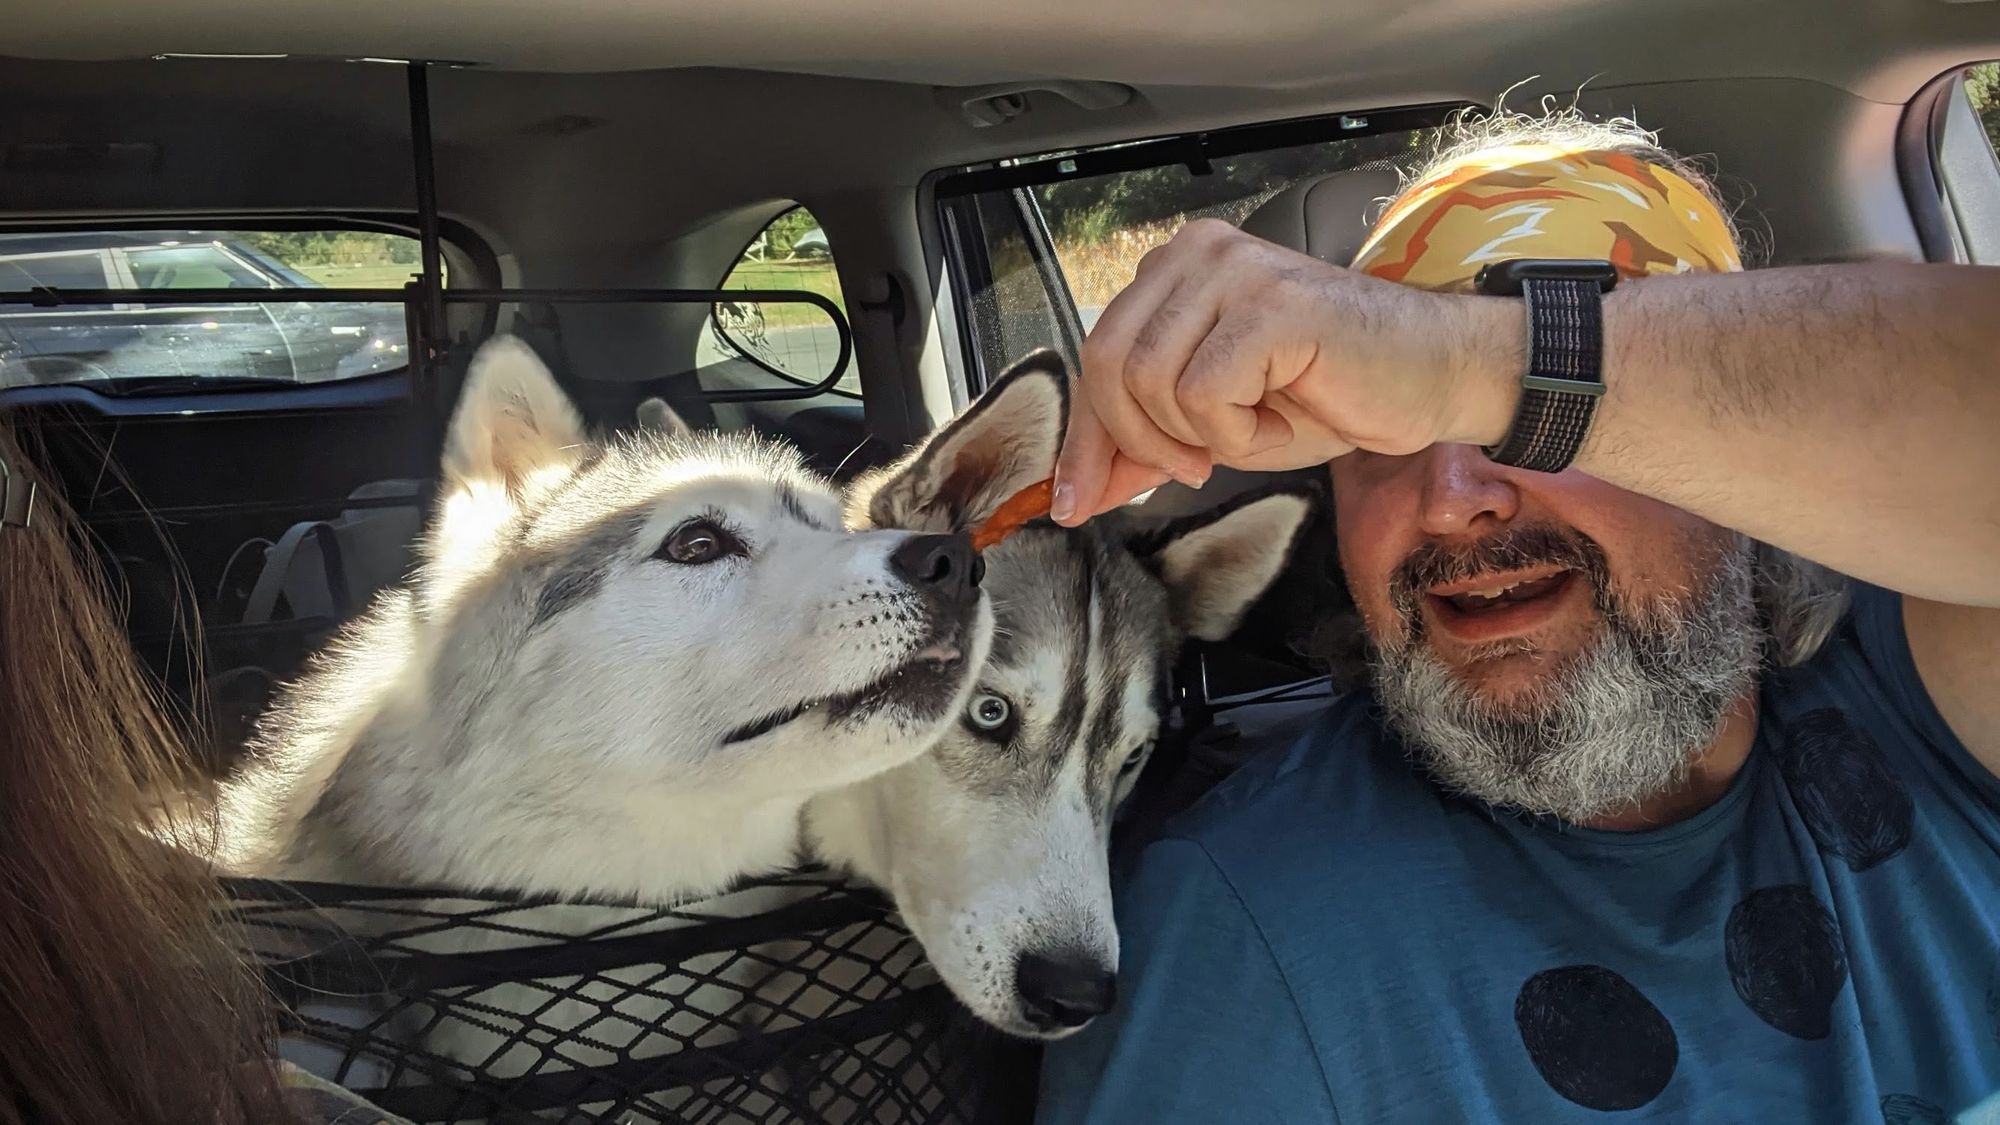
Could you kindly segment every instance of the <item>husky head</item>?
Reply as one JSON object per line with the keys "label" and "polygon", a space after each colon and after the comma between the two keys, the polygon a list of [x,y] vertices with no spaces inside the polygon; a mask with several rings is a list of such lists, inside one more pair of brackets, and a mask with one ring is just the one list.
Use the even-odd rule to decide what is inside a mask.
{"label": "husky head", "polygon": [[595,442],[550,374],[522,341],[501,337],[476,355],[447,436],[438,514],[426,537],[424,567],[345,639],[344,651],[296,687],[265,729],[262,760],[236,794],[260,830],[292,854],[363,857],[377,875],[478,886],[660,898],[696,892],[793,861],[804,800],[909,761],[958,718],[991,637],[991,614],[979,585],[981,564],[964,536],[843,530],[839,496],[788,450],[748,438],[654,432]]}
{"label": "husky head", "polygon": [[969,675],[968,656],[983,652],[991,620],[979,590],[980,565],[963,537],[918,534],[851,535],[841,527],[837,495],[788,450],[752,440],[667,430],[623,444],[593,445],[552,377],[523,342],[505,337],[481,349],[452,424],[445,459],[446,486],[429,587],[447,606],[478,611],[497,593],[530,601],[500,661],[525,678],[547,669],[555,685],[578,691],[573,702],[545,698],[582,737],[566,745],[623,764],[735,787],[760,759],[783,790],[813,790],[874,772],[888,759],[914,756],[957,701]]}
{"label": "husky head", "polygon": [[[929,755],[809,806],[809,829],[821,856],[885,887],[947,984],[981,1019],[1017,1035],[1051,1039],[1074,1032],[1114,1003],[1118,949],[1109,884],[1108,845],[1113,815],[1146,762],[1165,710],[1169,669],[1186,638],[1223,639],[1278,575],[1311,508],[1304,495],[1269,494],[1147,534],[1135,531],[1114,514],[1070,531],[1040,520],[986,553],[986,586],[996,614],[995,639],[963,711]],[[1050,475],[1064,428],[1067,384],[1060,359],[1044,351],[1011,369],[969,410],[899,464],[857,483],[849,498],[849,526],[904,527],[940,533],[973,528],[1015,491]]]}

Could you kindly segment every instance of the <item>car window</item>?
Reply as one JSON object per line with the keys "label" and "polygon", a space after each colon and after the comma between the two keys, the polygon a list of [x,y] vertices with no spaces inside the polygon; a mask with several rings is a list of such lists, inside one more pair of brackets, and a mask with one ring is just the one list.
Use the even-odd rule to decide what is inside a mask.
{"label": "car window", "polygon": [[[715,304],[704,328],[700,349],[703,364],[729,358],[745,360],[794,382],[810,385],[824,381],[839,360],[839,328],[823,309],[808,304],[787,302],[728,301]],[[799,290],[829,298],[845,318],[846,308],[830,244],[818,220],[802,205],[783,212],[763,228],[736,259],[715,287],[727,290]],[[835,393],[858,397],[861,391],[855,364],[850,361],[833,389]]]}
{"label": "car window", "polygon": [[[274,294],[263,302],[196,298],[182,305],[0,305],[0,387],[84,382],[111,393],[137,393],[146,388],[188,389],[190,378],[318,383],[397,371],[407,366],[408,346],[402,302],[304,302]],[[418,271],[418,242],[409,236],[367,231],[234,231],[162,230],[0,232],[0,290],[242,290],[248,292],[301,288],[401,289]]]}
{"label": "car window", "polygon": [[1967,96],[1982,125],[1990,145],[2000,151],[2000,63],[1985,63],[1966,68],[1964,85]]}
{"label": "car window", "polygon": [[64,252],[9,255],[0,250],[0,286],[27,288],[91,289],[109,288],[106,267],[107,255],[97,249]]}
{"label": "car window", "polygon": [[279,284],[276,278],[257,274],[240,259],[234,258],[217,243],[191,246],[134,250],[126,253],[136,286],[143,289],[198,288],[274,288]]}
{"label": "car window", "polygon": [[1929,167],[1906,165],[1903,170],[1904,186],[1910,192],[1924,253],[1934,259],[1990,265],[2000,263],[2000,159],[1995,159],[1996,141],[2000,141],[2000,65],[1989,63],[1967,67],[1946,76],[1939,98],[1927,115],[1911,115],[1909,125],[1929,127],[1928,145],[1907,147],[1906,152],[1919,152],[1928,158]]}
{"label": "car window", "polygon": [[[983,169],[966,169],[960,178],[1007,180],[991,190],[962,189],[940,182],[941,222],[954,247],[954,279],[966,301],[969,340],[979,368],[988,376],[1035,346],[1065,346],[1065,321],[1087,334],[1106,304],[1133,279],[1139,260],[1189,221],[1209,216],[1238,224],[1278,192],[1295,182],[1342,170],[1404,167],[1423,157],[1436,131],[1428,124],[1214,158],[1131,168],[1090,175],[1086,166],[1089,153],[1054,153]],[[1366,129],[1366,119],[1347,118],[1357,133]],[[1033,182],[1031,169],[1048,168],[1043,182]],[[1096,155],[1118,157],[1114,150],[1093,150]]]}
{"label": "car window", "polygon": [[1106,303],[1131,281],[1139,260],[1190,220],[1215,217],[1238,225],[1267,200],[1292,183],[1333,172],[1374,165],[1389,165],[1421,155],[1428,134],[1423,130],[1255,153],[1217,162],[1200,174],[1182,164],[1046,184],[1033,189],[1053,240],[1053,247],[1085,330],[1090,328]]}

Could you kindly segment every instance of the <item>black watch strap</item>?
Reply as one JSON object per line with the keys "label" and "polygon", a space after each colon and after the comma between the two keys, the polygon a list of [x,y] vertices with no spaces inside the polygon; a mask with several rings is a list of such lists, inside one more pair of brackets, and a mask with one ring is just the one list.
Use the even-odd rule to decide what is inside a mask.
{"label": "black watch strap", "polygon": [[1602,294],[1616,283],[1616,271],[1606,262],[1537,262],[1507,262],[1483,271],[1478,284],[1482,291],[1499,295],[1519,294],[1525,302],[1530,342],[1528,368],[1522,379],[1522,394],[1510,430],[1497,446],[1486,448],[1487,455],[1497,463],[1547,473],[1561,472],[1573,462],[1588,433],[1598,401],[1605,389],[1602,374],[1603,343]]}

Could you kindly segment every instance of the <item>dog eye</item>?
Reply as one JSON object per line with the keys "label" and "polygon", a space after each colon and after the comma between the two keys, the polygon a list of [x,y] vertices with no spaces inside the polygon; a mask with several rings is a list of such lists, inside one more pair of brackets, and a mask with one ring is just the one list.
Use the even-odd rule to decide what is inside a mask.
{"label": "dog eye", "polygon": [[652,557],[684,565],[700,565],[712,562],[729,555],[741,555],[743,551],[739,540],[712,521],[699,519],[684,524],[671,533]]}
{"label": "dog eye", "polygon": [[1012,716],[1011,704],[1002,696],[991,693],[981,693],[973,698],[966,712],[967,721],[978,730],[991,732],[1000,730],[1007,725]]}
{"label": "dog eye", "polygon": [[1153,740],[1148,740],[1127,757],[1120,767],[1120,776],[1127,776],[1138,773],[1150,756],[1155,744]]}

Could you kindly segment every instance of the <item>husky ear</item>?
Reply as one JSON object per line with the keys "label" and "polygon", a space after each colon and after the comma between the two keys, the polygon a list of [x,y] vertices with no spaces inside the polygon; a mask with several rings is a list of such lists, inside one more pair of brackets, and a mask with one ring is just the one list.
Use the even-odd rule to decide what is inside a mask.
{"label": "husky ear", "polygon": [[445,445],[443,472],[448,486],[463,489],[478,485],[498,485],[516,493],[534,476],[551,469],[573,467],[582,457],[588,440],[582,420],[554,378],[529,345],[514,336],[491,337],[475,355],[453,416]]}
{"label": "husky ear", "polygon": [[640,403],[637,409],[638,422],[643,429],[671,436],[681,436],[692,432],[686,422],[660,397],[650,397]]}
{"label": "husky ear", "polygon": [[1181,519],[1135,539],[1134,550],[1149,561],[1168,589],[1173,620],[1188,636],[1207,641],[1221,641],[1234,632],[1251,606],[1268,590],[1291,557],[1299,535],[1314,510],[1314,497],[1302,491],[1270,492]]}
{"label": "husky ear", "polygon": [[940,532],[966,531],[983,523],[1001,503],[1028,486],[1051,476],[1067,422],[1068,376],[1063,360],[1053,350],[1041,349],[1016,363],[998,378],[981,398],[903,461],[853,488],[849,523],[874,527]]}

